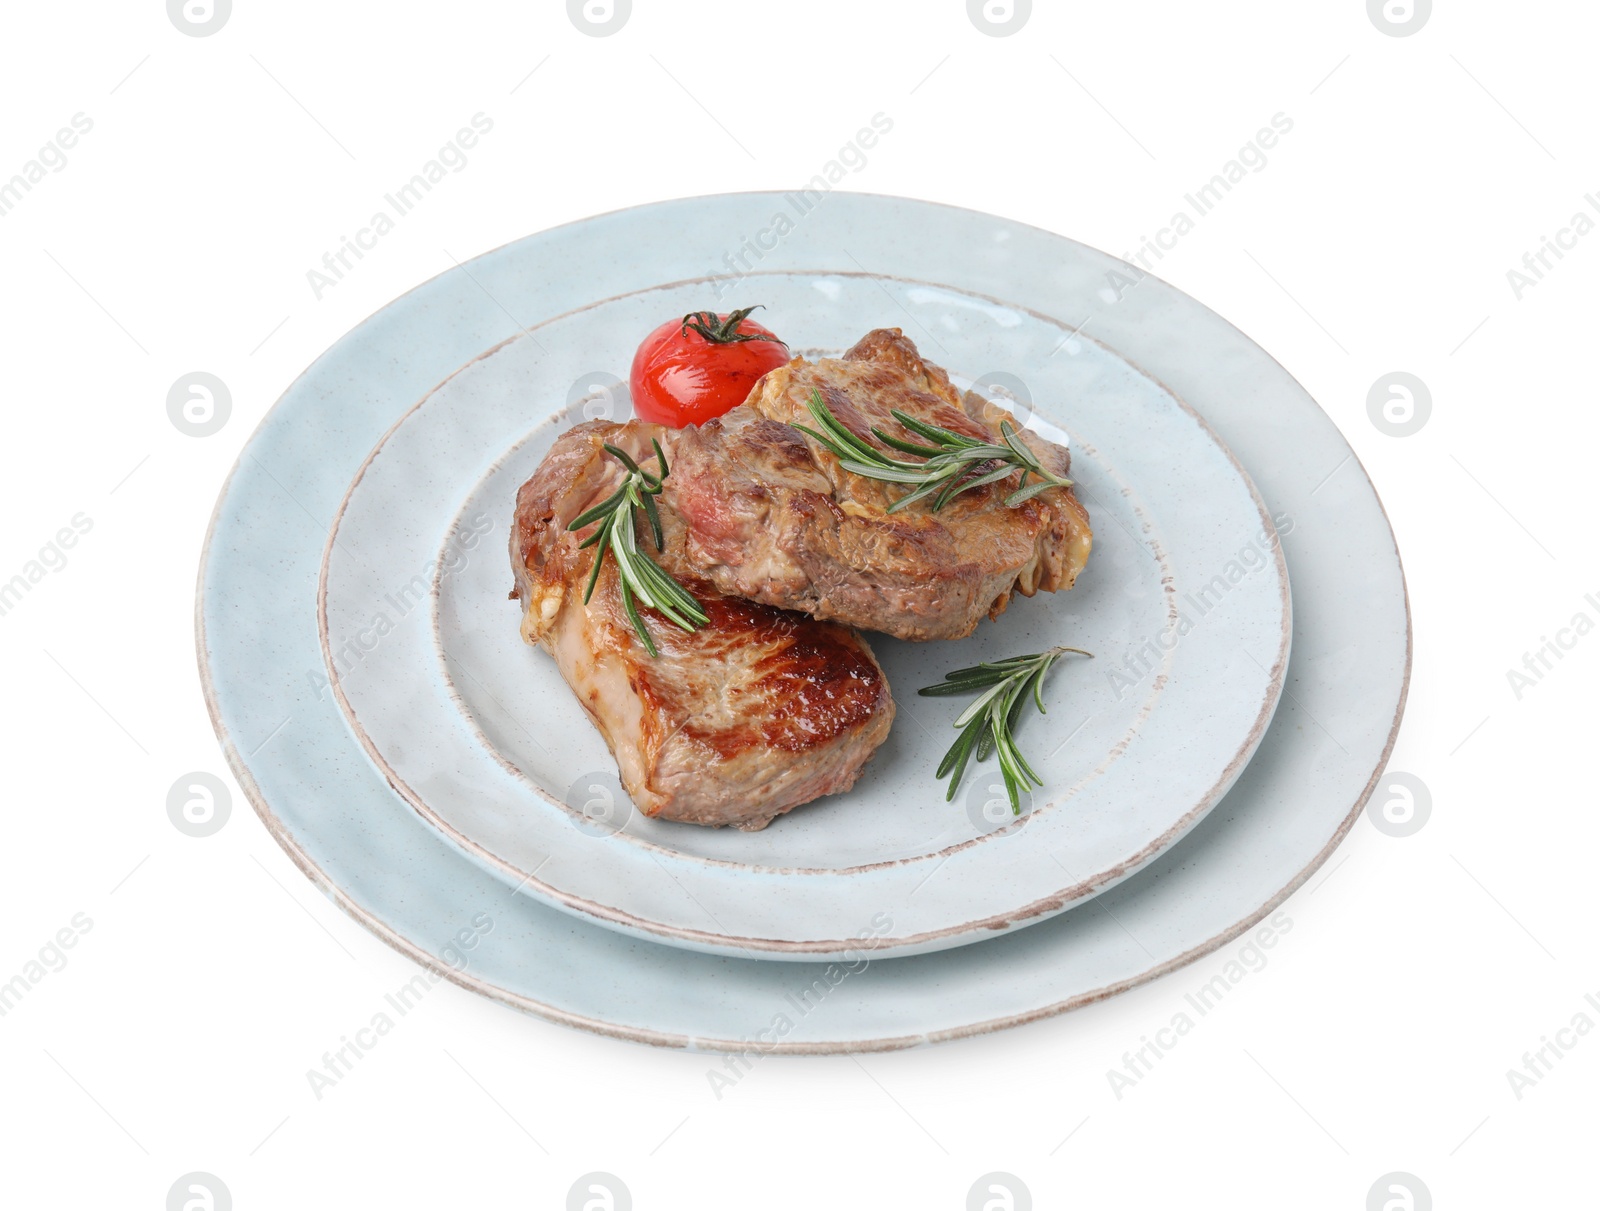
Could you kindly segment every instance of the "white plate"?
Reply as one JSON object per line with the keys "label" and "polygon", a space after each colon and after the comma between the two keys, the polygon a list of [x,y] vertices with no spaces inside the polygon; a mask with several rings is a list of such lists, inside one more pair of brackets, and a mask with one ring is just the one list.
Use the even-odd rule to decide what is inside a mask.
{"label": "white plate", "polygon": [[[732,959],[643,942],[557,911],[509,888],[421,819],[374,771],[323,684],[314,599],[325,536],[306,516],[331,518],[365,456],[407,409],[478,350],[605,294],[699,276],[787,204],[781,195],[733,195],[648,206],[540,234],[474,260],[395,301],[337,343],[290,388],[247,445],[216,506],[197,591],[197,628],[203,686],[228,760],[269,831],[319,887],[382,940],[467,987],[556,1022],[661,1045],[787,1052],[840,1052],[903,1047],[1017,1025],[1099,999],[1192,961],[1252,928],[1332,853],[1378,782],[1400,721],[1411,654],[1403,575],[1390,530],[1371,485],[1331,421],[1274,360],[1210,310],[1151,277],[1112,303],[1106,275],[1130,268],[1072,241],[996,217],[909,200],[834,194],[761,263],[796,272],[849,268],[852,257],[887,275],[927,272],[931,248],[939,278],[966,291],[1013,298],[1043,313],[1081,316],[1101,339],[1195,405],[1250,469],[1270,511],[1287,515],[1283,547],[1296,592],[1295,639],[1284,699],[1254,760],[1224,801],[1176,847],[1083,909],[978,945],[851,968]],[[482,912],[494,925],[463,958],[452,939]],[[818,1008],[803,1013],[792,1000],[820,981],[829,990]],[[868,246],[862,233],[885,228],[897,237]]]}
{"label": "white plate", "polygon": [[[764,320],[797,345],[841,350],[870,328],[898,323],[962,381],[1001,367],[1032,404],[1017,406],[1031,427],[1074,450],[1073,476],[1096,526],[1096,549],[1075,590],[1018,599],[966,641],[913,644],[872,636],[900,709],[894,732],[855,788],[785,815],[757,834],[653,820],[629,808],[603,740],[546,655],[522,644],[505,551],[514,497],[551,445],[596,399],[568,402],[571,387],[595,367],[625,376],[636,342],[665,318],[715,305],[712,282],[687,282],[613,297],[554,319],[482,354],[424,398],[378,446],[354,483],[327,542],[323,600],[329,675],[357,734],[394,788],[476,858],[554,906],[681,946],[792,958],[841,957],[868,931],[884,955],[944,949],[1038,922],[1124,879],[1184,835],[1223,795],[1251,757],[1278,701],[1290,640],[1289,584],[1273,524],[1246,475],[1190,408],[1111,352],[1080,337],[1069,355],[1070,324],[944,286],[863,275],[758,273],[741,286],[737,304],[765,303]],[[1018,738],[1045,782],[1023,817],[1013,818],[993,760],[970,770],[953,803],[933,776],[964,702],[915,696],[950,669],[1060,644],[1097,654],[1059,664],[1048,685],[1049,715],[1025,717]],[[597,801],[613,806],[601,825],[584,808]],[[598,400],[625,410],[626,397]]]}

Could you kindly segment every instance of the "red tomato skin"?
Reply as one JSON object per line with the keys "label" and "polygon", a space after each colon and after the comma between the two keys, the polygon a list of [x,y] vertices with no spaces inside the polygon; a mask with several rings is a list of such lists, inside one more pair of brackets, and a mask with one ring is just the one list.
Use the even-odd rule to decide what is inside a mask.
{"label": "red tomato skin", "polygon": [[742,404],[763,374],[790,361],[789,349],[766,328],[746,317],[738,327],[739,334],[758,334],[770,339],[713,344],[692,328],[685,330],[682,316],[662,324],[645,338],[635,354],[630,374],[630,388],[635,416],[642,420],[677,427],[703,423]]}

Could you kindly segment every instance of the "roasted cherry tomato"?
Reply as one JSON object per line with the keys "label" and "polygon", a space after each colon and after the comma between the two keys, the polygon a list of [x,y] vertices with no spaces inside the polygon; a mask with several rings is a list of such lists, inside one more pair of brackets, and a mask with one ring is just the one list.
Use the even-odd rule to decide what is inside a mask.
{"label": "roasted cherry tomato", "polygon": [[693,313],[658,326],[640,345],[632,363],[630,386],[635,415],[642,420],[677,427],[701,423],[727,412],[744,402],[758,378],[789,360],[789,348],[768,329],[748,318],[754,306],[723,315],[709,312]]}

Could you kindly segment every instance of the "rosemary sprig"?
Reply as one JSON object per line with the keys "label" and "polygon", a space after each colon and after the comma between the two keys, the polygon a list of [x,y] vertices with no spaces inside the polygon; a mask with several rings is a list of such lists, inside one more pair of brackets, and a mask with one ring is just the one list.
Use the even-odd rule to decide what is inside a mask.
{"label": "rosemary sprig", "polygon": [[1043,683],[1054,662],[1068,652],[1092,657],[1092,653],[1076,648],[1060,646],[1039,654],[1025,655],[953,671],[941,683],[918,690],[921,696],[952,696],[984,691],[953,724],[962,733],[941,761],[935,778],[951,777],[946,801],[953,799],[970,757],[982,762],[992,751],[997,755],[1014,814],[1020,814],[1020,792],[1044,785],[1015,744],[1014,733],[1024,706],[1030,695],[1042,715],[1046,710],[1042,694]]}
{"label": "rosemary sprig", "polygon": [[598,545],[583,600],[587,605],[594,592],[607,551],[611,552],[618,568],[621,598],[624,608],[643,645],[653,658],[659,654],[635,605],[635,598],[689,632],[710,621],[698,601],[638,548],[633,512],[643,509],[658,551],[664,550],[664,537],[655,498],[661,493],[670,469],[659,441],[651,440],[661,473],[656,477],[643,470],[626,451],[604,442],[604,449],[626,467],[627,474],[614,494],[574,519],[567,528],[573,532],[599,520],[600,524],[579,549]]}
{"label": "rosemary sprig", "polygon": [[710,344],[719,345],[761,340],[782,344],[775,336],[763,333],[742,333],[738,330],[741,324],[753,311],[762,305],[758,305],[733,311],[723,320],[714,312],[707,311],[690,313],[683,317],[680,336],[692,328]]}
{"label": "rosemary sprig", "polygon": [[[870,431],[884,444],[896,450],[921,457],[924,462],[912,462],[891,458],[853,433],[837,419],[814,387],[806,407],[819,428],[795,425],[837,456],[843,469],[870,479],[913,485],[914,490],[892,502],[886,511],[892,513],[933,494],[932,510],[936,512],[965,491],[1002,480],[1020,470],[1019,487],[1005,498],[1006,505],[1013,508],[1051,487],[1068,487],[1072,482],[1049,473],[1007,420],[999,422],[1004,445],[981,441],[927,423],[897,409],[890,410],[895,420],[930,444],[919,444],[890,435],[875,427]],[[1038,481],[1029,485],[1030,474]]]}

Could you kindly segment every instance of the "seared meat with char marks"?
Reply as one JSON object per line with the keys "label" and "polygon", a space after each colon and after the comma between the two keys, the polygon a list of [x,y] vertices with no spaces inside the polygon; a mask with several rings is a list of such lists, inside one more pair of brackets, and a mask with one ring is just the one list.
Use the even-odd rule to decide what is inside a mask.
{"label": "seared meat with char marks", "polygon": [[589,604],[582,600],[596,548],[578,548],[591,531],[568,532],[570,521],[614,492],[625,472],[600,446],[608,440],[650,467],[650,436],[673,437],[654,425],[590,422],[564,433],[518,495],[510,548],[525,641],[545,648],[608,743],[630,797],[648,815],[691,823],[757,829],[803,802],[850,788],[889,730],[895,711],[885,676],[861,635],[844,626],[724,595],[684,569],[684,528],[665,496],[660,501],[669,557],[658,557],[640,519],[641,548],[670,568],[701,603],[711,622],[690,634],[643,606],[639,608],[660,655],[648,655],[624,610],[614,561],[608,557]]}

